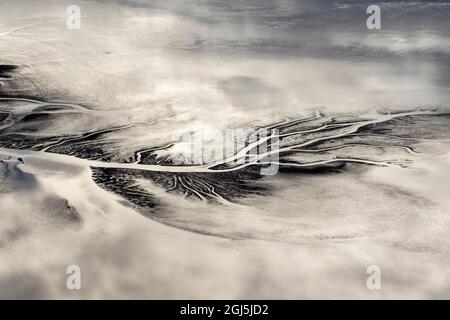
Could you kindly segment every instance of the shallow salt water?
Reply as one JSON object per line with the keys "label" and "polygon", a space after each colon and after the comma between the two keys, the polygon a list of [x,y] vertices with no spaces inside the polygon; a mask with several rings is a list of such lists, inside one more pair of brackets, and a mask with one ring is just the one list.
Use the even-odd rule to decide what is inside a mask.
{"label": "shallow salt water", "polygon": [[[69,30],[66,26],[66,2],[1,1],[0,6],[0,233],[0,298],[89,299],[313,299],[424,299],[449,297],[449,258],[450,124],[448,62],[448,3],[428,1],[426,6],[395,1],[383,6],[382,30],[368,31],[364,5],[346,1],[249,1],[245,2],[131,1],[81,1],[81,30]],[[269,132],[272,136],[246,136],[227,154],[228,162],[220,160],[218,149],[227,147],[216,135],[236,129]],[[179,139],[185,136],[202,138],[207,162],[175,164],[175,160],[188,159],[195,147]],[[83,290],[67,290],[67,269],[71,264],[81,267]],[[381,289],[371,291],[366,284],[370,265],[381,269]],[[278,169],[275,175],[262,175],[268,161]],[[254,155],[256,147],[264,156]]]}

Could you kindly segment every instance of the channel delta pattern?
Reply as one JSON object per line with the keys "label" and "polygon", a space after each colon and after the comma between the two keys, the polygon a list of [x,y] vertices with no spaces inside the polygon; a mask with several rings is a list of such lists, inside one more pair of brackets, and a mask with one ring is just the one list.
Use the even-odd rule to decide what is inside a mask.
{"label": "channel delta pattern", "polygon": [[[271,187],[263,179],[262,169],[276,164],[278,175],[294,176],[301,180],[304,175],[318,174],[323,175],[338,174],[346,170],[359,170],[367,166],[398,167],[406,170],[421,154],[434,151],[424,146],[433,142],[446,141],[450,132],[450,113],[439,108],[413,107],[408,110],[380,110],[365,114],[324,114],[318,110],[312,110],[310,116],[280,118],[271,124],[265,119],[254,119],[265,121],[265,126],[255,126],[235,153],[218,160],[199,164],[178,164],[170,151],[178,141],[167,141],[162,145],[150,145],[128,152],[119,152],[114,147],[121,134],[139,126],[152,126],[157,119],[141,121],[134,119],[126,123],[117,124],[101,121],[106,118],[122,117],[121,111],[98,109],[93,105],[85,105],[75,101],[37,96],[30,92],[20,90],[24,82],[24,77],[15,78],[20,74],[21,66],[3,63],[0,67],[0,151],[2,166],[24,175],[21,168],[31,158],[58,156],[76,159],[90,168],[93,181],[103,189],[116,195],[144,216],[169,225],[173,225],[157,195],[144,186],[146,180],[168,193],[217,206],[240,206],[245,198],[271,197]],[[104,124],[96,130],[76,133],[49,133],[46,129],[57,123],[69,123],[75,119],[79,121],[98,122]],[[80,217],[70,203],[61,198],[66,218],[80,223]],[[260,148],[264,143],[265,149],[261,153]]]}

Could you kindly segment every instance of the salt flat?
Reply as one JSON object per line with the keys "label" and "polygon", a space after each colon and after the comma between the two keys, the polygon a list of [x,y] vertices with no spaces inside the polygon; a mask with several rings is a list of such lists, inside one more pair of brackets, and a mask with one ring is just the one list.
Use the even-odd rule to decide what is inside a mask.
{"label": "salt flat", "polygon": [[[68,1],[0,2],[0,219],[0,298],[177,299],[305,299],[314,298],[337,299],[449,298],[449,260],[450,120],[448,64],[448,4],[444,2],[411,3],[391,2],[384,7],[381,30],[367,30],[365,5],[347,1],[249,1],[245,3],[224,1],[80,1],[81,27],[78,31],[66,27]],[[67,266],[78,265],[82,273],[82,290],[67,289]],[[381,269],[381,289],[372,291],[367,285],[369,266]],[[204,152],[201,163],[187,162],[197,150]],[[248,133],[241,136],[227,134],[236,131]],[[265,174],[268,164],[277,170]],[[421,16],[411,23],[410,16]],[[201,140],[201,147],[190,142]]]}

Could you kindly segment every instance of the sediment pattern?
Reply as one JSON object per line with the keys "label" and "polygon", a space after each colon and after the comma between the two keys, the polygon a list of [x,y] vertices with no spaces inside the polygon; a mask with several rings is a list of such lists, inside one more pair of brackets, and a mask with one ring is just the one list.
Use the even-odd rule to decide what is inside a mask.
{"label": "sediment pattern", "polygon": [[[91,121],[105,117],[109,111],[101,111],[72,102],[52,102],[33,98],[2,95],[0,99],[0,147],[11,149],[63,154],[87,160],[92,169],[94,181],[103,188],[121,196],[138,208],[140,212],[147,215],[159,209],[158,199],[138,182],[142,179],[152,181],[169,192],[223,205],[231,205],[243,197],[268,195],[271,189],[258,180],[265,175],[263,170],[275,166],[276,172],[300,174],[304,172],[329,172],[343,169],[349,163],[373,166],[393,166],[406,167],[421,153],[416,147],[421,140],[438,141],[445,139],[450,131],[450,115],[444,111],[418,108],[408,111],[359,115],[324,115],[318,111],[307,118],[288,118],[268,126],[256,128],[244,138],[245,142],[233,155],[207,163],[178,165],[171,156],[159,156],[158,151],[164,151],[168,154],[177,141],[169,141],[161,146],[150,146],[119,157],[110,149],[118,134],[143,123],[135,123],[114,126],[106,125],[96,130],[68,134],[48,133],[47,129],[56,123],[62,123],[85,118]],[[0,77],[11,79],[15,66],[0,66]]]}

